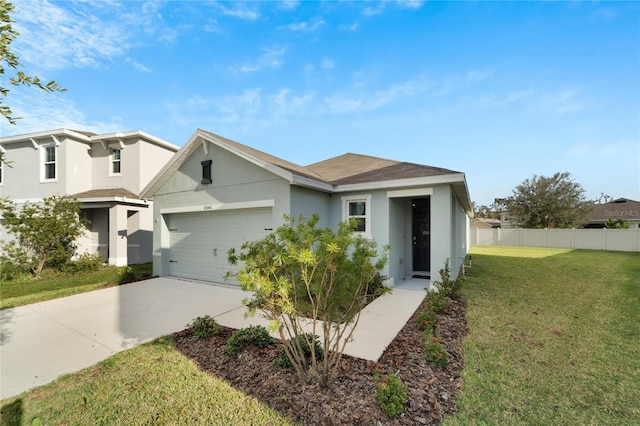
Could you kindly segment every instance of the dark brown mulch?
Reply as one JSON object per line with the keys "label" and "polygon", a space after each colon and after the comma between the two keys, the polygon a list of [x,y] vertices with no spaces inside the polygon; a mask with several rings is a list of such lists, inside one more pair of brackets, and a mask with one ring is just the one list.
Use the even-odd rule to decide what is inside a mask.
{"label": "dark brown mulch", "polygon": [[[226,341],[234,330],[225,328],[220,335],[203,339],[199,338],[189,329],[176,333],[174,337],[179,350],[194,361],[204,370],[263,402],[294,421],[307,425],[379,425],[394,424],[405,425],[440,424],[445,415],[455,411],[455,400],[462,385],[460,374],[463,364],[462,341],[467,332],[465,303],[451,300],[447,312],[438,318],[441,335],[441,341],[449,355],[450,362],[446,368],[433,367],[424,360],[422,352],[422,334],[416,323],[417,311],[386,350],[377,363],[347,356],[343,360],[338,376],[329,388],[325,389],[300,382],[293,372],[275,367],[271,364],[278,355],[278,344],[264,349],[254,347],[241,352],[237,357],[226,356],[223,351]],[[375,373],[377,369],[382,374],[397,374],[407,386],[408,402],[403,413],[397,418],[391,419],[379,408],[375,396],[376,390]]]}

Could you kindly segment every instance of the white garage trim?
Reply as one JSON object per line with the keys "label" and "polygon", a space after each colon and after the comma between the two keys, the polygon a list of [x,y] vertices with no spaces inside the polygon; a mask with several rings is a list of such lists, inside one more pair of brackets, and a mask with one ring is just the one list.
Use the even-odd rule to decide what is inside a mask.
{"label": "white garage trim", "polygon": [[260,200],[244,202],[211,204],[205,205],[197,205],[181,207],[165,208],[160,209],[161,214],[183,213],[207,211],[214,211],[229,210],[275,207],[275,199],[269,199],[267,200]]}

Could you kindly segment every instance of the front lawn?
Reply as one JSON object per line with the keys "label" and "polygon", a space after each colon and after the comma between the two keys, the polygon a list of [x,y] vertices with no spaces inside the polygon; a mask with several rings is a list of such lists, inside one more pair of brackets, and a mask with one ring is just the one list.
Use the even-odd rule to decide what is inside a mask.
{"label": "front lawn", "polygon": [[[118,285],[122,268],[106,266],[97,271],[72,275],[62,275],[52,270],[44,270],[40,279],[32,281],[0,281],[0,310],[58,298]],[[151,263],[131,266],[137,279],[151,276]]]}
{"label": "front lawn", "polygon": [[[469,333],[464,343],[465,365],[462,375],[463,389],[457,400],[459,412],[444,419],[447,425],[499,424],[546,425],[567,424],[640,425],[640,358],[637,354],[640,343],[640,253],[505,247],[473,247],[473,263],[465,284]],[[92,367],[16,397],[2,401],[2,424],[288,424],[285,419],[258,401],[235,389],[214,376],[203,372],[191,361],[177,351],[171,338],[162,339],[118,354]],[[394,360],[403,359],[407,350],[390,352]],[[414,369],[413,376],[403,371],[403,377],[418,377],[427,370]],[[420,338],[405,338],[405,345],[420,345]],[[408,391],[421,391],[427,387],[414,385]],[[351,405],[340,402],[345,410]]]}
{"label": "front lawn", "polygon": [[285,425],[291,424],[276,412],[250,397],[236,390],[226,383],[202,371],[192,362],[177,351],[171,338],[165,337],[124,352],[119,353],[93,366],[76,373],[68,375],[28,393],[2,401],[0,424],[9,426],[18,425],[176,425]]}
{"label": "front lawn", "polygon": [[485,246],[479,246],[472,249],[473,264],[466,282],[464,292],[468,300],[467,318],[470,331],[464,345],[466,366],[463,371],[464,388],[458,400],[460,412],[445,421],[449,425],[492,424],[565,424],[640,425],[640,283],[640,253]]}

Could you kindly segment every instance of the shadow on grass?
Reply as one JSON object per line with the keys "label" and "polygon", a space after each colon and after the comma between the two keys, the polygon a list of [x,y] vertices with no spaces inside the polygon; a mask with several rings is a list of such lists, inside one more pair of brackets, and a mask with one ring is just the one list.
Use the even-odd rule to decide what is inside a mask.
{"label": "shadow on grass", "polygon": [[5,426],[18,426],[22,424],[23,412],[22,399],[18,399],[10,404],[3,406],[0,412],[0,423]]}

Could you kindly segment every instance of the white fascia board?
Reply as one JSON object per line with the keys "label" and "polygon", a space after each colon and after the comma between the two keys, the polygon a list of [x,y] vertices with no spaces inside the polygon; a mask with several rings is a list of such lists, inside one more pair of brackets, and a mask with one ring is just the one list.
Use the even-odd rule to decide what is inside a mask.
{"label": "white fascia board", "polygon": [[291,183],[295,185],[316,189],[326,192],[334,192],[334,187],[330,183],[320,182],[316,180],[299,175],[293,173],[293,180]]}
{"label": "white fascia board", "polygon": [[268,199],[266,200],[259,200],[242,202],[226,203],[221,203],[205,205],[199,205],[165,208],[160,209],[160,214],[188,213],[197,212],[208,212],[229,210],[250,209],[256,208],[275,207],[275,199]]}
{"label": "white fascia board", "polygon": [[78,198],[77,200],[82,203],[113,203],[135,205],[140,206],[149,207],[149,202],[145,200],[126,198],[128,197],[95,197],[91,198]]}
{"label": "white fascia board", "polygon": [[95,135],[90,137],[91,142],[99,142],[103,140],[122,140],[130,138],[139,138],[176,152],[180,149],[180,147],[140,130],[133,130],[135,131],[118,132],[105,134],[101,134]]}
{"label": "white fascia board", "polygon": [[6,144],[7,143],[14,143],[28,141],[31,139],[39,140],[38,139],[46,138],[49,139],[54,136],[67,136],[80,141],[86,143],[90,142],[90,137],[80,133],[70,130],[62,128],[64,129],[58,129],[25,134],[16,135],[4,137],[0,137],[0,143]]}
{"label": "white fascia board", "polygon": [[334,192],[345,192],[369,190],[386,189],[431,185],[448,184],[458,183],[464,181],[464,173],[452,174],[415,178],[384,181],[380,181],[357,184],[338,185],[334,188]]}

